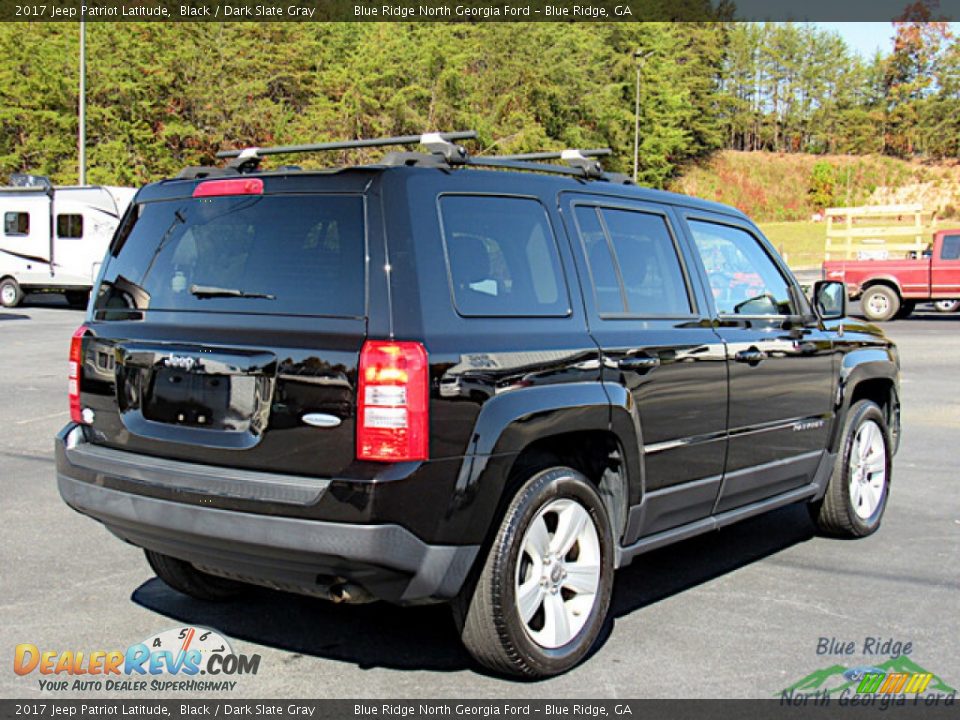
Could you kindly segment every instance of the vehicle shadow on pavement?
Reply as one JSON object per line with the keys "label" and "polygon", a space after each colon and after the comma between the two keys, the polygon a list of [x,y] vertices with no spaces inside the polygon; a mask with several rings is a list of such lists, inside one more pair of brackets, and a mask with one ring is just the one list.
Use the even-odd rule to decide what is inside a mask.
{"label": "vehicle shadow on pavement", "polygon": [[324,600],[257,588],[237,600],[223,603],[211,603],[194,600],[172,590],[156,577],[141,585],[131,597],[135,602],[149,609],[185,623],[211,627],[231,637],[295,653],[286,662],[295,662],[301,654],[354,663],[362,669],[377,667],[439,671],[456,671],[472,667],[472,659],[461,646],[449,609],[443,605],[403,608],[384,603],[357,605],[337,604]]}
{"label": "vehicle shadow on pavement", "polygon": [[960,312],[954,313],[941,313],[933,311],[929,312],[915,312],[908,318],[899,320],[894,322],[909,323],[913,320],[917,320],[941,322],[960,322]]}
{"label": "vehicle shadow on pavement", "polygon": [[[132,595],[134,603],[183,623],[209,627],[221,631],[230,637],[291,652],[282,662],[293,663],[305,655],[353,663],[362,669],[378,667],[405,670],[458,671],[471,668],[484,674],[462,647],[448,607],[442,605],[402,608],[383,603],[363,605],[338,605],[322,600],[256,588],[239,600],[222,603],[200,602],[172,590],[156,577],[142,584]],[[735,525],[720,532],[699,537],[641,556],[629,567],[617,573],[610,618],[621,617],[813,537],[813,528],[803,507],[793,506]],[[608,622],[594,652],[605,642],[614,622]]]}
{"label": "vehicle shadow on pavement", "polygon": [[69,304],[62,295],[54,293],[47,294],[43,293],[37,293],[26,295],[18,307],[26,309],[37,309],[41,308],[55,310],[65,310],[83,312],[85,308]]}
{"label": "vehicle shadow on pavement", "polygon": [[804,505],[795,504],[735,524],[717,532],[708,533],[640,556],[629,566],[618,572],[611,609],[611,617],[620,617],[772,555],[812,538],[815,530]]}
{"label": "vehicle shadow on pavement", "polygon": [[16,313],[0,312],[0,321],[9,320],[25,320],[30,319],[28,315],[25,315]]}

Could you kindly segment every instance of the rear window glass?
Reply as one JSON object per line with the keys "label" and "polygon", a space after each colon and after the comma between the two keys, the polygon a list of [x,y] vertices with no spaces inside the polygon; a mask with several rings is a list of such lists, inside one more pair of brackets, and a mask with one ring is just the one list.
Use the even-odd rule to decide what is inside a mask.
{"label": "rear window glass", "polygon": [[539,202],[533,199],[490,196],[448,195],[440,198],[444,237],[457,311],[464,316],[564,316],[570,313],[569,299],[562,272],[555,238],[545,210]]}
{"label": "rear window glass", "polygon": [[365,296],[364,269],[365,248],[362,198],[353,196],[292,196],[266,195],[172,200],[140,204],[124,222],[111,251],[96,303],[97,310],[149,309],[357,317],[364,315]]}

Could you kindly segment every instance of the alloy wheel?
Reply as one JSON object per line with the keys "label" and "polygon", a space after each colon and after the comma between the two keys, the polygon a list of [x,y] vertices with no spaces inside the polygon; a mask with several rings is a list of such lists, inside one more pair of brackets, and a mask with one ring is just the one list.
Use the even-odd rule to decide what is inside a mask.
{"label": "alloy wheel", "polygon": [[600,581],[601,553],[597,530],[587,510],[576,500],[561,498],[550,502],[540,510],[528,527],[522,542],[515,580],[515,593],[517,609],[527,635],[542,648],[559,648],[570,642],[584,626],[595,604]]}
{"label": "alloy wheel", "polygon": [[848,466],[849,470],[849,488],[851,501],[857,516],[864,520],[869,520],[881,505],[886,486],[887,462],[885,441],[883,432],[874,420],[867,420],[858,429],[852,444]]}

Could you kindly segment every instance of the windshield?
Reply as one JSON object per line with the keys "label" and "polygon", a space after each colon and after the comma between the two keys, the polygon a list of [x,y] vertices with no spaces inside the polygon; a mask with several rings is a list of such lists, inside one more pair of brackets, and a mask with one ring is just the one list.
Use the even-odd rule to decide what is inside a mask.
{"label": "windshield", "polygon": [[359,196],[283,195],[262,195],[182,199],[143,203],[133,208],[112,246],[95,305],[102,319],[129,317],[131,310],[168,310],[360,317],[364,315],[364,266],[365,250],[362,200]]}

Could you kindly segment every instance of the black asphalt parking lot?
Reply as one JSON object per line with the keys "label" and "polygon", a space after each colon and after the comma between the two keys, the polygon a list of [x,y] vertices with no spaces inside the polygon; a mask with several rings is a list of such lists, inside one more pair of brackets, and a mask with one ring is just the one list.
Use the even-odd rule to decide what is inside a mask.
{"label": "black asphalt parking lot", "polygon": [[[237,678],[236,691],[206,697],[511,698],[771,697],[813,672],[834,665],[874,665],[886,658],[862,653],[864,646],[878,648],[888,641],[911,644],[909,659],[955,688],[960,687],[960,599],[957,564],[960,553],[960,461],[960,316],[923,312],[885,327],[901,348],[904,440],[895,463],[890,503],[880,532],[865,540],[845,541],[816,537],[803,507],[793,506],[644,556],[617,575],[611,624],[594,656],[564,676],[533,684],[503,680],[480,671],[462,649],[445,607],[398,608],[382,604],[347,606],[259,589],[245,600],[219,605],[196,602],[171,590],[154,577],[140,551],[117,540],[100,525],[66,508],[57,494],[51,438],[67,421],[66,381],[68,340],[84,315],[43,297],[14,310],[0,310],[0,485],[3,497],[0,530],[0,697],[41,698],[37,672],[21,678],[11,670],[15,645],[29,642],[44,650],[120,650],[159,632],[185,624],[215,628],[233,640],[235,651],[262,655],[258,674]],[[853,656],[817,654],[822,638],[855,645]],[[132,697],[126,693],[93,692],[92,697]],[[59,699],[82,696],[82,692],[46,693]]]}

